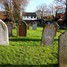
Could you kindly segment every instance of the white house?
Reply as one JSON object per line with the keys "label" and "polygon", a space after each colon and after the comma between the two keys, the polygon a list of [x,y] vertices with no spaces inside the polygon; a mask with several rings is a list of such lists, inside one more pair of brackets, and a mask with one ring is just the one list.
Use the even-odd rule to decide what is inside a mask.
{"label": "white house", "polygon": [[37,18],[36,13],[32,13],[28,12],[30,13],[24,12],[26,13],[22,13],[22,19],[25,20],[32,20],[30,21],[34,20],[32,21],[37,20]]}

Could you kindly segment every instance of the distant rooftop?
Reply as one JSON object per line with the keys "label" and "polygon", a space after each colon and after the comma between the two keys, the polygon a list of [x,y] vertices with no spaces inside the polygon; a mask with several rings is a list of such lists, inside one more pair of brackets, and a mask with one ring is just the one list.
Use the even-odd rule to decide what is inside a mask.
{"label": "distant rooftop", "polygon": [[35,12],[23,12],[22,17],[23,15],[23,20],[37,20],[37,16]]}
{"label": "distant rooftop", "polygon": [[27,16],[36,17],[36,13],[34,12],[23,12],[22,14],[23,16]]}

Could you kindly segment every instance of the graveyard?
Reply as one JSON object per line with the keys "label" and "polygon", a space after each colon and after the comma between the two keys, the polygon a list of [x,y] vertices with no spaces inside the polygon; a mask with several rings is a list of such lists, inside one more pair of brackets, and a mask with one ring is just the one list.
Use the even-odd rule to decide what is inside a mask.
{"label": "graveyard", "polygon": [[40,45],[41,41],[42,33],[43,28],[41,27],[37,27],[37,29],[36,30],[32,30],[32,28],[31,26],[29,30],[27,30],[27,36],[25,37],[18,37],[17,34],[16,29],[13,29],[12,34],[13,32],[13,36],[10,36],[9,39],[9,45],[7,46],[0,46],[0,66],[20,66],[21,67],[27,65],[27,66],[34,65],[45,66],[47,67],[52,66],[50,67],[58,66],[58,38],[60,35],[61,34],[66,30],[61,30],[59,29],[55,37],[54,36],[54,41],[52,45],[46,46],[47,45],[42,46]]}
{"label": "graveyard", "polygon": [[0,0],[0,67],[67,67],[67,0]]}

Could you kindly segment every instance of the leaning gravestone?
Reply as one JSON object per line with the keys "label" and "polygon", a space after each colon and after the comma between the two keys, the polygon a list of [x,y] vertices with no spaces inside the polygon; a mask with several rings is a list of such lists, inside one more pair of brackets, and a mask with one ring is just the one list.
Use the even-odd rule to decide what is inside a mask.
{"label": "leaning gravestone", "polygon": [[1,20],[0,21],[0,45],[8,45],[9,43],[8,33],[8,29],[5,23]]}
{"label": "leaning gravestone", "polygon": [[37,22],[34,22],[33,26],[32,24],[32,29],[35,30],[37,29]]}
{"label": "leaning gravestone", "polygon": [[54,39],[54,37],[58,28],[58,27],[55,23],[47,22],[45,23],[45,27],[43,28],[42,39],[41,45],[51,45],[53,43]]}
{"label": "leaning gravestone", "polygon": [[59,49],[59,67],[67,67],[67,31],[61,35],[59,39],[59,46],[60,44]]}

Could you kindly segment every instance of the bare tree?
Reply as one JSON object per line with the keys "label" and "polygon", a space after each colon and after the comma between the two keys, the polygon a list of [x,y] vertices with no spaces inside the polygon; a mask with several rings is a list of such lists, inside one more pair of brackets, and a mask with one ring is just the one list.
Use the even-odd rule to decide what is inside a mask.
{"label": "bare tree", "polygon": [[[27,5],[27,0],[0,0],[0,4],[1,2],[3,6],[4,4],[4,9],[6,14],[8,18],[9,19],[13,21],[14,22],[18,22],[19,19],[22,18],[22,10],[24,10],[24,7],[26,3]],[[10,37],[12,34],[12,27],[9,31],[11,30],[11,34]],[[10,25],[12,25],[11,23]],[[9,22],[10,22],[10,21],[9,20]],[[13,22],[13,24],[14,24],[14,23]]]}
{"label": "bare tree", "polygon": [[15,19],[15,21],[19,19],[21,17],[20,13],[21,15],[21,10],[25,10],[24,9],[25,4],[27,4],[27,0],[0,0],[0,4],[1,2],[4,6],[5,11],[9,19],[12,19],[14,21]]}
{"label": "bare tree", "polygon": [[45,4],[42,5],[37,8],[37,9],[36,13],[38,17],[38,18],[43,19],[43,17],[50,15],[49,14],[49,9],[47,5]]}
{"label": "bare tree", "polygon": [[64,21],[67,27],[67,0],[66,1],[66,6],[65,13],[65,17]]}
{"label": "bare tree", "polygon": [[67,27],[67,0],[55,0],[56,3],[60,2],[61,3],[66,6],[65,10],[64,19],[64,23]]}

